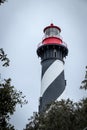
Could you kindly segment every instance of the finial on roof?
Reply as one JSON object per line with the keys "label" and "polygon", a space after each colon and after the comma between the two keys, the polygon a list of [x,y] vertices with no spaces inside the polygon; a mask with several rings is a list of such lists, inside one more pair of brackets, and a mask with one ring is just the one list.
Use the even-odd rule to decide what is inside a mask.
{"label": "finial on roof", "polygon": [[50,26],[54,26],[53,22],[52,24],[51,22]]}

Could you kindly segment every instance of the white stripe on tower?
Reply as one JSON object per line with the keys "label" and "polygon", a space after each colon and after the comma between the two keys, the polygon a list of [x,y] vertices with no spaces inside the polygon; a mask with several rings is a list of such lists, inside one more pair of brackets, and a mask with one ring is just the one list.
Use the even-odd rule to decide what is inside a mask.
{"label": "white stripe on tower", "polygon": [[43,76],[42,78],[41,85],[41,97],[42,97],[44,93],[49,86],[61,73],[64,69],[63,62],[59,60],[55,60],[46,71]]}

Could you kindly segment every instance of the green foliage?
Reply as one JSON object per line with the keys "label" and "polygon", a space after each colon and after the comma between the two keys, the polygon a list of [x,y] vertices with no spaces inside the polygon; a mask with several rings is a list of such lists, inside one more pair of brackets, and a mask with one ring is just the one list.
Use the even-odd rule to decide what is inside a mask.
{"label": "green foliage", "polygon": [[6,67],[10,65],[9,64],[10,61],[7,57],[7,53],[6,55],[2,48],[0,48],[0,60],[3,62],[5,62],[1,65]]}
{"label": "green foliage", "polygon": [[[87,70],[86,71],[85,78],[82,82],[82,87],[81,85],[80,89],[85,89],[86,91],[87,87]],[[87,69],[87,65],[86,68]]]}
{"label": "green foliage", "polygon": [[35,115],[30,119],[28,124],[27,124],[25,129],[23,130],[83,130],[87,125],[87,99],[85,99],[77,103],[72,103],[74,102],[69,99],[66,100],[63,100],[55,102],[52,105],[51,103],[50,109],[48,109],[45,113],[41,114],[37,114],[36,112],[36,115]]}
{"label": "green foliage", "polygon": [[[16,105],[19,104],[20,104],[22,108],[22,105],[27,103],[26,99],[25,101],[25,96],[22,96],[22,92],[18,91],[13,87],[15,86],[11,86],[11,79],[7,79],[7,81],[5,78],[4,83],[1,83],[0,85],[0,130],[1,130],[1,128],[3,128],[2,130],[6,129],[8,130],[12,129],[11,130],[13,130],[13,128],[15,127],[11,126],[12,125],[8,123],[8,122],[10,118],[10,114],[11,116],[14,112],[16,108]],[[8,128],[10,129],[7,129]]]}
{"label": "green foliage", "polygon": [[[15,87],[11,85],[11,80],[10,78],[8,79],[4,79],[4,81],[0,83],[0,130],[15,130],[14,126],[12,126],[9,122],[10,119],[10,115],[14,114],[14,113],[16,109],[16,105],[19,104],[22,108],[22,105],[26,104],[27,102],[21,91],[18,91],[14,88]],[[6,67],[9,66],[9,59],[8,59],[6,54],[5,53],[1,47],[0,52],[0,58],[1,62],[5,62],[1,65],[4,66]]]}
{"label": "green foliage", "polygon": [[40,121],[39,123],[39,118],[40,118],[38,113],[35,112],[31,118],[27,120],[29,120],[29,123],[27,124],[25,129],[23,130],[38,130],[39,129]]}
{"label": "green foliage", "polygon": [[5,2],[7,0],[0,0],[0,4]]}
{"label": "green foliage", "polygon": [[[27,103],[25,99],[24,99],[26,97],[24,96],[22,96],[22,92],[19,91],[18,93],[17,90],[13,87],[15,86],[11,86],[11,79],[6,79],[8,80],[4,80],[4,83],[1,83],[0,86],[0,114],[5,115],[9,114],[7,113],[13,114],[13,113],[15,110],[16,104],[20,104],[22,107],[22,105]],[[23,102],[23,98],[24,100]]]}
{"label": "green foliage", "polygon": [[5,118],[1,119],[0,120],[0,130],[15,130],[14,126],[13,126],[5,120]]}

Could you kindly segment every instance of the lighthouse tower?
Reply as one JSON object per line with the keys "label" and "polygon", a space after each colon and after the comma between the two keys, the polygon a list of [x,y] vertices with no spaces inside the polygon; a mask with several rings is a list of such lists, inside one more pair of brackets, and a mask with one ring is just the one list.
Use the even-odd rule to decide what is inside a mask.
{"label": "lighthouse tower", "polygon": [[52,24],[51,25],[44,28],[43,33],[44,31],[44,36],[42,41],[38,46],[37,50],[37,54],[41,59],[42,70],[41,81],[41,90],[40,101],[39,112],[41,112],[45,111],[47,103],[48,104],[49,104],[57,99],[63,92],[65,88],[66,84],[65,78],[64,75],[64,59],[67,55],[68,54],[68,50],[67,45],[63,41],[61,36],[60,35],[61,29],[59,27]]}

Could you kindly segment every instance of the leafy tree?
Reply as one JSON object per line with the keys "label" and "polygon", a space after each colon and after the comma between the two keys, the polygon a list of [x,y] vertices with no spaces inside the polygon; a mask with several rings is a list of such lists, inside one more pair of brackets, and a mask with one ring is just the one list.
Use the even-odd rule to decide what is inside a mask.
{"label": "leafy tree", "polygon": [[9,66],[9,62],[10,62],[9,58],[7,58],[7,53],[6,55],[2,48],[0,48],[0,60],[3,62],[5,62],[1,65],[6,67]]}
{"label": "leafy tree", "polygon": [[0,128],[5,128],[1,130],[3,130],[7,128],[8,126],[12,128],[10,129],[14,128],[12,126],[8,124],[9,118],[10,120],[10,114],[11,116],[14,112],[16,108],[16,105],[19,104],[20,104],[22,108],[22,105],[27,103],[28,102],[24,99],[25,97],[26,96],[22,96],[22,92],[19,91],[19,92],[13,87],[15,86],[11,86],[11,79],[6,79],[8,80],[4,80],[4,83],[1,83],[0,86]]}
{"label": "leafy tree", "polygon": [[[16,109],[16,105],[19,104],[22,108],[22,105],[27,103],[27,102],[21,91],[17,91],[14,86],[11,85],[11,80],[10,78],[8,79],[3,79],[5,80],[1,82],[0,85],[0,130],[15,130],[14,126],[13,126],[9,123],[10,117],[10,115],[14,114],[14,113]],[[5,62],[1,65],[3,66],[7,66],[5,67],[9,66],[9,58],[8,60],[7,56],[3,50],[4,49],[0,49],[0,58],[1,62]]]}
{"label": "leafy tree", "polygon": [[51,105],[50,109],[48,109],[45,113],[41,114],[37,114],[30,119],[28,124],[27,124],[25,129],[23,130],[83,130],[87,125],[87,99],[79,102],[80,103],[74,103],[69,99],[65,100],[67,101],[64,100],[58,101],[52,104]]}
{"label": "leafy tree", "polygon": [[28,124],[27,124],[25,129],[23,130],[38,130],[39,128],[39,124],[40,126],[39,119],[42,118],[38,116],[40,115],[36,112],[35,111],[33,115],[29,120],[28,118],[29,122]]}
{"label": "leafy tree", "polygon": [[[85,78],[82,82],[82,87],[81,85],[80,89],[85,89],[86,91],[87,87],[87,70],[86,71]],[[86,68],[87,69],[87,65]]]}
{"label": "leafy tree", "polygon": [[7,0],[0,0],[0,4],[5,2]]}

